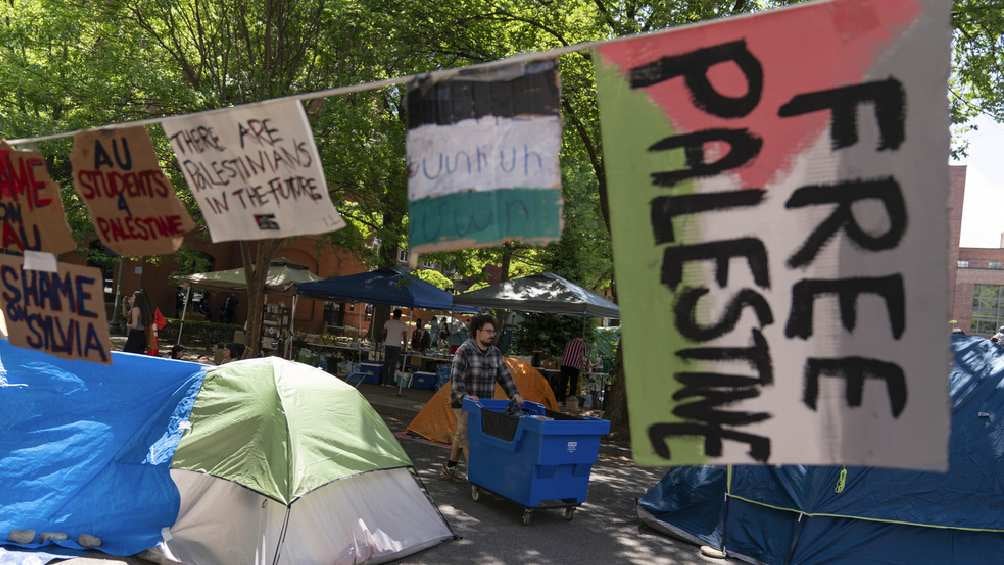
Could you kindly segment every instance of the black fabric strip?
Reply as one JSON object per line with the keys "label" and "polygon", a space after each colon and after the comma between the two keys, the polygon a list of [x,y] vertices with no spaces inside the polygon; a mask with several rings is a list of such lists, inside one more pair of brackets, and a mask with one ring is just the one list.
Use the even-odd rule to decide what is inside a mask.
{"label": "black fabric strip", "polygon": [[[559,115],[560,96],[555,63],[552,59],[514,66],[523,69],[522,74],[515,69],[508,73],[504,69],[478,70],[461,73],[451,78],[437,81],[428,76],[416,78],[408,84],[408,128],[413,129],[426,124],[447,125],[473,118],[482,118],[487,116],[506,117],[537,115]],[[516,75],[511,78],[498,77],[505,74]]]}

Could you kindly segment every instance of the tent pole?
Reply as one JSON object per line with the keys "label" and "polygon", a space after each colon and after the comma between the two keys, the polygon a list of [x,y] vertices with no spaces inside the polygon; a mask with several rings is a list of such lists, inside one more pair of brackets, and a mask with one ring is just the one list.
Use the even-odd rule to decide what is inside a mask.
{"label": "tent pole", "polygon": [[721,528],[721,545],[720,549],[723,555],[727,556],[727,528],[729,505],[729,498],[731,493],[733,465],[727,465],[725,470],[726,474],[726,488],[723,499],[722,519]]}
{"label": "tent pole", "polygon": [[176,346],[180,346],[183,329],[188,306],[191,298],[192,287],[188,285],[184,304],[183,302],[183,306]]}
{"label": "tent pole", "polygon": [[112,316],[112,325],[116,328],[120,328],[120,322],[119,311],[121,300],[121,285],[124,259],[120,255],[119,258],[116,278],[115,295]]}
{"label": "tent pole", "polygon": [[291,360],[292,354],[292,347],[295,322],[295,313],[298,299],[298,295],[294,294],[293,293],[290,317],[289,330],[288,343],[286,349],[286,358]]}

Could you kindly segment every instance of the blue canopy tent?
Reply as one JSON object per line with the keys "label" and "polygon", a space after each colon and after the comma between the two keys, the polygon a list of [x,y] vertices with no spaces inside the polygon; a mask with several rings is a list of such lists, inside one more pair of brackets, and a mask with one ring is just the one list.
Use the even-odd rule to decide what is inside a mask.
{"label": "blue canopy tent", "polygon": [[638,501],[638,516],[650,527],[688,540],[722,549],[731,557],[754,563],[910,563],[966,564],[1000,561],[1004,549],[1004,350],[985,339],[953,335],[954,364],[948,381],[953,410],[948,473],[942,473],[860,467],[804,466],[675,467]]}
{"label": "blue canopy tent", "polygon": [[379,268],[371,271],[349,275],[328,278],[317,282],[296,284],[297,294],[313,298],[327,300],[344,300],[348,301],[452,311],[472,312],[477,310],[473,308],[455,306],[452,295],[426,282],[411,274],[395,268]]}

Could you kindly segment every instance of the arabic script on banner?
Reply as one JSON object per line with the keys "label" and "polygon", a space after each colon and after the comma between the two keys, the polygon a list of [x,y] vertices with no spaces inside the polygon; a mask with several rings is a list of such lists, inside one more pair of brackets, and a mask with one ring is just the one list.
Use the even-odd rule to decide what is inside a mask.
{"label": "arabic script on banner", "polygon": [[561,142],[560,101],[557,71],[552,60],[462,71],[446,77],[422,77],[411,82],[408,94],[409,237],[413,260],[420,253],[499,245],[507,240],[543,244],[560,239],[562,226],[561,178],[558,158]]}

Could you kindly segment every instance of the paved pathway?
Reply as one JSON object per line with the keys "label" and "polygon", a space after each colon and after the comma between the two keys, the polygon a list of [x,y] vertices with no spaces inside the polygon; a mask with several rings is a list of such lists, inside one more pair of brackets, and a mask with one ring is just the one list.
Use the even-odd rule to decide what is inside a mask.
{"label": "paved pathway", "polygon": [[[615,445],[604,445],[599,461],[592,469],[587,503],[578,509],[572,522],[564,520],[559,511],[536,512],[530,527],[523,527],[520,522],[521,511],[514,503],[483,495],[477,503],[472,501],[468,484],[438,480],[438,468],[449,452],[442,446],[402,439],[402,444],[413,460],[428,490],[461,539],[441,545],[401,561],[408,564],[524,564],[608,563],[679,564],[708,563],[699,557],[697,547],[670,539],[641,527],[635,516],[635,500],[662,477],[662,472],[638,467],[631,462],[629,450]],[[421,398],[415,392],[403,399],[386,389],[363,387],[363,391],[394,432],[403,431],[419,407]]]}

